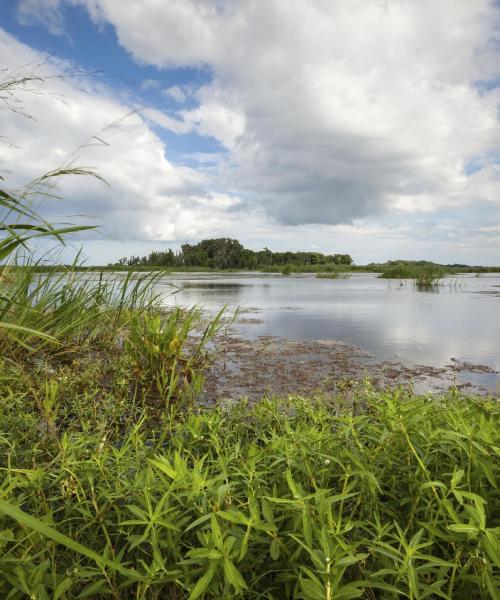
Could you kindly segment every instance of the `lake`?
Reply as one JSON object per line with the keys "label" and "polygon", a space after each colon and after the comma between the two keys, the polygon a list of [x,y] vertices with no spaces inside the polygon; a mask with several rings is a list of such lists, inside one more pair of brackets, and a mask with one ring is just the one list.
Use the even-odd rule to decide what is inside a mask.
{"label": "lake", "polygon": [[[379,279],[376,274],[355,273],[344,279],[321,279],[311,275],[284,276],[273,274],[248,273],[224,274],[172,274],[162,279],[158,284],[167,305],[188,306],[197,305],[214,312],[226,304],[232,310],[240,306],[243,312],[235,328],[239,335],[250,340],[271,336],[291,341],[337,341],[366,351],[378,361],[398,361],[405,365],[425,365],[440,367],[461,364],[460,381],[473,383],[491,391],[500,389],[500,274],[462,275],[443,280],[441,285],[432,291],[417,291],[411,281]],[[172,283],[178,290],[172,295]]]}

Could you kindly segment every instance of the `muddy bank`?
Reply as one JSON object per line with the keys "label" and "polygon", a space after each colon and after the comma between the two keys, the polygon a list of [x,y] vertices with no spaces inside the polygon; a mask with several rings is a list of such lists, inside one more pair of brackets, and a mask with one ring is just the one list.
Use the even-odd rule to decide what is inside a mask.
{"label": "muddy bank", "polygon": [[356,384],[369,377],[374,386],[381,388],[404,386],[413,388],[417,393],[442,392],[454,386],[467,393],[500,396],[500,390],[492,391],[482,383],[482,377],[486,382],[489,376],[496,377],[496,372],[487,366],[461,362],[453,358],[448,366],[438,367],[426,365],[405,365],[396,361],[377,361],[374,356],[359,348],[335,341],[292,341],[283,338],[264,336],[251,340],[231,334],[218,340],[216,358],[207,375],[203,398],[207,402],[244,397],[254,401],[266,395],[311,394],[315,392],[336,393]]}

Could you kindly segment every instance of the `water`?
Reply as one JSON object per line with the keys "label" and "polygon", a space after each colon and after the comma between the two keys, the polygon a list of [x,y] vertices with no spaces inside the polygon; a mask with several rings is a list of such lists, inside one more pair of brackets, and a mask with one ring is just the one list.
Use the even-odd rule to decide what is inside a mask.
{"label": "water", "polygon": [[[464,275],[443,280],[441,286],[430,292],[417,291],[412,283],[380,279],[374,274],[353,274],[347,279],[319,279],[312,275],[284,277],[280,275],[251,273],[230,275],[196,274],[177,274],[162,279],[159,285],[168,305],[191,306],[196,304],[214,312],[226,304],[232,309],[239,307],[243,308],[242,320],[237,326],[238,332],[251,339],[261,336],[277,336],[292,340],[337,340],[366,350],[378,360],[397,360],[404,364],[443,367],[455,361],[486,366],[500,372],[500,274],[486,274],[479,277]],[[482,385],[493,390],[500,384],[500,375],[496,373],[480,373],[474,368],[462,375],[463,380]],[[178,287],[178,292],[172,296],[172,284]]]}

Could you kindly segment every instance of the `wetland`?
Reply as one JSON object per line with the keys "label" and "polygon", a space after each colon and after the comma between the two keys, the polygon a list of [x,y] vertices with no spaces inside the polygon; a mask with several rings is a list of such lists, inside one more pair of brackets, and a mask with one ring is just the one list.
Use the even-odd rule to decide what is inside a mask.
{"label": "wetland", "polygon": [[442,391],[453,385],[475,393],[498,395],[500,380],[500,275],[492,273],[478,277],[473,274],[456,275],[425,291],[418,289],[411,280],[381,279],[374,273],[354,273],[334,279],[319,279],[312,275],[295,275],[286,278],[278,274],[252,273],[210,274],[177,273],[163,277],[156,283],[166,306],[201,306],[213,314],[227,304],[229,311],[241,310],[230,335],[221,342],[222,356],[209,380],[211,395],[228,397],[240,394],[255,398],[267,393],[286,393],[299,390],[304,393],[320,389],[333,389],[338,383],[371,377],[381,385],[411,385],[419,392]]}

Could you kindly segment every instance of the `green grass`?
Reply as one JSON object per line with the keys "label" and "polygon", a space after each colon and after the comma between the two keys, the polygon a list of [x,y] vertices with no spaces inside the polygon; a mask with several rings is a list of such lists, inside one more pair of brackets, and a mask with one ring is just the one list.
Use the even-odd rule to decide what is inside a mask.
{"label": "green grass", "polygon": [[436,265],[431,265],[419,266],[404,264],[394,264],[381,269],[380,278],[391,279],[410,279],[414,281],[416,287],[420,289],[429,289],[435,287],[447,273],[446,269]]}

